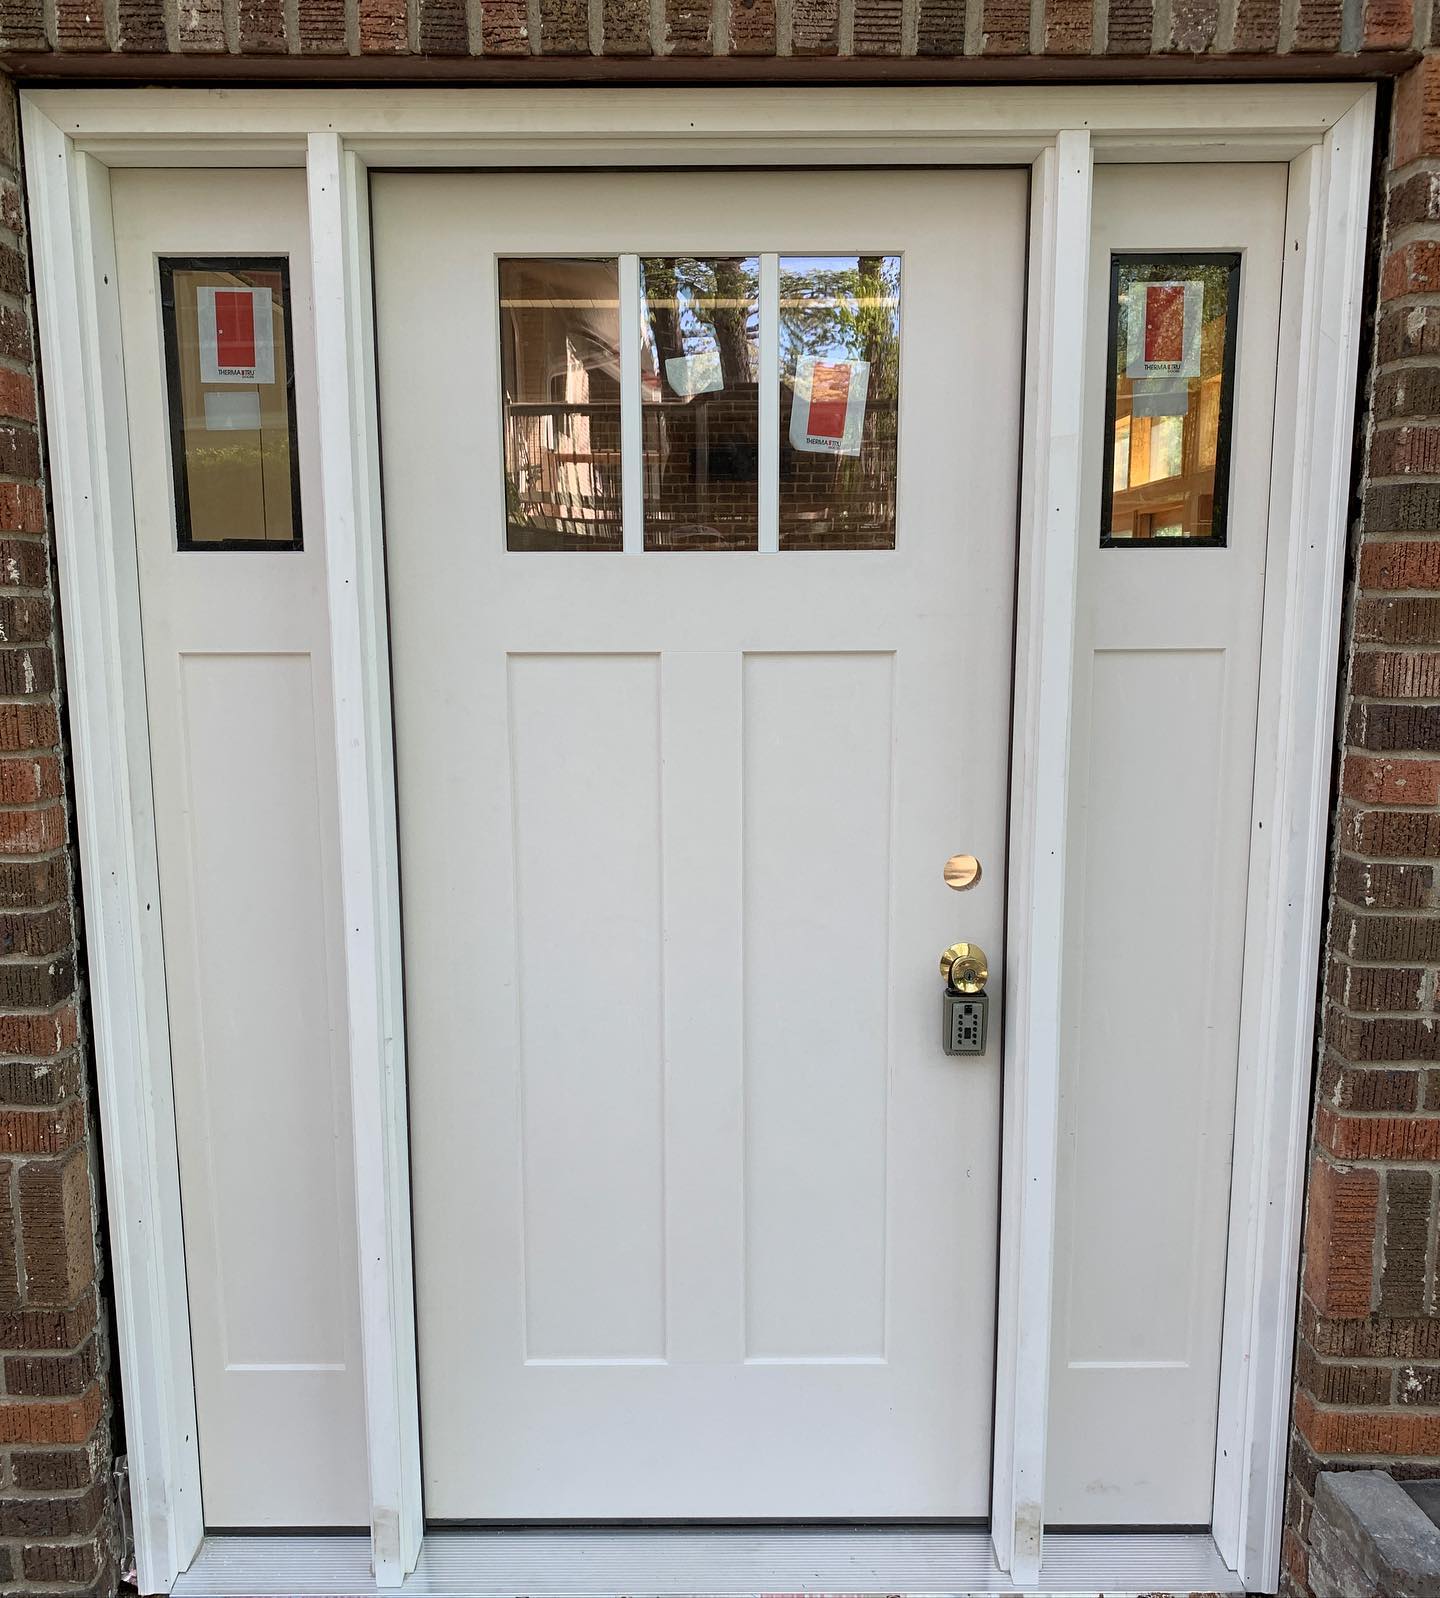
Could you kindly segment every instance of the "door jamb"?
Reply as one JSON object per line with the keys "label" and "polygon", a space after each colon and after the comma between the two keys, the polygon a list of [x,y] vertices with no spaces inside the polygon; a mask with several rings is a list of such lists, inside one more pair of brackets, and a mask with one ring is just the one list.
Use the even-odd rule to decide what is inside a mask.
{"label": "door jamb", "polygon": [[1273,1589],[1278,1562],[1338,630],[1375,92],[1371,86],[1168,86],[1163,88],[588,91],[26,90],[22,100],[139,1576],[142,1591],[167,1592],[203,1538],[169,1068],[117,295],[107,166],[308,166],[342,852],[372,1529],[377,1582],[393,1588],[413,1566],[421,1538],[392,770],[367,232],[365,165],[1025,164],[1033,168],[1016,770],[1025,771],[1012,837],[1005,1110],[1011,1162],[1002,1190],[1001,1359],[995,1425],[994,1551],[1018,1586],[1040,1572],[1052,1250],[1066,761],[1076,547],[1086,533],[1077,489],[1090,160],[1284,160],[1291,165],[1278,413],[1295,412],[1288,450],[1277,447],[1268,537],[1284,559],[1285,586],[1272,604],[1267,592],[1261,716],[1272,707],[1274,781],[1256,791],[1213,1537],[1242,1585]]}

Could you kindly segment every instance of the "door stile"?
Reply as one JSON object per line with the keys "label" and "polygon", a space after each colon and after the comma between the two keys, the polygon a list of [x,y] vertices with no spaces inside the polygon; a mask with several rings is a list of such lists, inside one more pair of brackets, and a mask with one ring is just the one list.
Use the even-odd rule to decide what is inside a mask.
{"label": "door stile", "polygon": [[373,1567],[378,1587],[396,1588],[415,1567],[423,1534],[399,907],[399,875],[375,379],[367,171],[336,133],[311,133],[307,152],[319,421],[340,823],[341,878],[346,926],[345,954]]}
{"label": "door stile", "polygon": [[1000,1253],[991,1535],[998,1564],[1019,1584],[1037,1583],[1041,1569],[1054,1246],[1065,866],[1080,496],[1085,334],[1093,161],[1088,130],[1062,131],[1032,166],[1024,437],[1029,445],[1022,465],[1008,908]]}

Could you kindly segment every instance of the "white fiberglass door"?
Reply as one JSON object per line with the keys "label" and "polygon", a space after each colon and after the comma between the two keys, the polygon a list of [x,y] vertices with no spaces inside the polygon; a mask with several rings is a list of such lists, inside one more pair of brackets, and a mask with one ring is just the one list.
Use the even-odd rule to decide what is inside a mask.
{"label": "white fiberglass door", "polygon": [[[1025,175],[996,173],[395,174],[373,180],[380,390],[399,787],[426,1511],[432,1519],[982,1517],[988,1502],[998,1205],[1000,982],[1026,212]],[[986,1053],[948,1058],[941,1047],[940,951],[960,938],[984,945],[994,969]],[[963,893],[945,884],[948,856],[978,858],[981,878]]]}

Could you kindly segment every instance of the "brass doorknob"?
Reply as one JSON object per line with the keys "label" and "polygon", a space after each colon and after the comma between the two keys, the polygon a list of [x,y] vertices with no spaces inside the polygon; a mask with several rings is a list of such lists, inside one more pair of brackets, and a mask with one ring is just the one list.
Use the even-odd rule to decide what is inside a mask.
{"label": "brass doorknob", "polygon": [[948,987],[958,993],[977,994],[983,990],[988,979],[988,959],[983,949],[977,944],[962,942],[946,948],[940,959],[940,972]]}

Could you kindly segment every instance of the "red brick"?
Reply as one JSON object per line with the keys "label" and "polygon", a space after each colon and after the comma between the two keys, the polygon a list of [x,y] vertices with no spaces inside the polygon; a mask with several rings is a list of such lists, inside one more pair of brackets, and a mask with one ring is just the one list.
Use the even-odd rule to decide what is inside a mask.
{"label": "red brick", "polygon": [[1089,0],[1045,0],[1043,13],[1041,50],[1046,54],[1067,55],[1089,55],[1093,44],[1093,11]]}
{"label": "red brick", "polygon": [[773,56],[776,50],[776,16],[774,0],[729,0],[729,31],[731,54]]}
{"label": "red brick", "polygon": [[[663,10],[667,52],[672,55],[706,56],[712,53],[712,0],[664,0]],[[793,9],[796,53],[833,54],[838,48],[838,0],[793,0]],[[813,47],[809,48],[802,44],[802,34],[813,38]]]}
{"label": "red brick", "polygon": [[[798,56],[834,56],[838,51],[839,9],[837,0],[791,0],[791,52]],[[706,19],[705,38],[708,47],[708,11],[701,0],[696,0],[692,7],[686,0],[665,0],[667,34],[674,33],[670,18],[671,9],[693,9],[704,14]]]}
{"label": "red brick", "polygon": [[51,1012],[34,1015],[20,1014],[0,1015],[0,1053],[31,1058],[47,1058],[57,1055],[74,1046],[78,1039],[78,1016],[74,1004],[67,1004]]}
{"label": "red brick", "polygon": [[405,0],[358,0],[359,38],[360,48],[363,53],[405,53],[408,49],[408,23]]}
{"label": "red brick", "polygon": [[1380,1189],[1378,1176],[1371,1170],[1339,1168],[1320,1158],[1313,1161],[1306,1219],[1304,1276],[1306,1293],[1317,1310],[1328,1317],[1350,1319],[1369,1315],[1373,1286],[1374,1254],[1379,1216]]}
{"label": "red brick", "polygon": [[528,15],[525,0],[482,0],[481,11],[482,50],[484,54],[499,56],[523,56],[529,53]]}
{"label": "red brick", "polygon": [[40,751],[54,749],[59,746],[59,725],[53,706],[46,704],[0,704],[0,752]]}
{"label": "red brick", "polygon": [[1108,54],[1141,56],[1150,54],[1152,46],[1153,16],[1153,0],[1108,0],[1107,33],[1106,49]]}
{"label": "red brick", "polygon": [[50,44],[45,23],[43,7],[39,0],[0,0],[0,48],[22,52],[49,51]]}
{"label": "red brick", "polygon": [[1391,759],[1351,753],[1345,760],[1341,791],[1346,797],[1369,805],[1384,804],[1419,806],[1430,806],[1440,802],[1440,760]]}
{"label": "red brick", "polygon": [[0,1154],[56,1154],[74,1147],[83,1136],[85,1125],[83,1105],[77,1100],[70,1100],[58,1107],[42,1109],[0,1108]]}
{"label": "red brick", "polygon": [[1425,974],[1421,969],[1406,967],[1380,967],[1356,965],[1346,961],[1332,961],[1328,976],[1328,994],[1333,1003],[1347,1010],[1370,1013],[1385,1012],[1418,1012],[1431,1007],[1433,999]]}
{"label": "red brick", "polygon": [[589,53],[589,17],[587,0],[540,0],[540,44],[542,53],[551,56],[577,56]]}
{"label": "red brick", "polygon": [[[1440,472],[1440,428],[1421,426],[1406,426],[1380,430],[1372,437],[1368,469],[1374,478],[1407,475],[1434,475]],[[1362,550],[1362,559],[1373,548],[1383,550],[1386,545],[1375,545]]]}
{"label": "red brick", "polygon": [[1218,0],[1171,0],[1170,48],[1174,51],[1195,54],[1203,53],[1211,48],[1218,27],[1219,13]]}
{"label": "red brick", "polygon": [[643,56],[651,53],[651,9],[648,0],[602,0],[602,50],[608,56]]}
{"label": "red brick", "polygon": [[418,25],[419,48],[424,55],[463,56],[469,52],[468,23],[465,0],[419,0]]}
{"label": "red brick", "polygon": [[1381,276],[1381,299],[1392,300],[1406,295],[1432,293],[1440,284],[1440,241],[1414,240],[1392,252],[1385,261]]}
{"label": "red brick", "polygon": [[242,54],[284,54],[288,48],[284,0],[238,0],[236,11],[238,43]]}
{"label": "red brick", "polygon": [[1363,11],[1363,44],[1366,49],[1380,50],[1409,48],[1412,43],[1415,26],[1413,0],[1366,0]]}
{"label": "red brick", "polygon": [[1427,865],[1366,861],[1342,854],[1337,864],[1334,888],[1337,898],[1363,910],[1416,909],[1435,905],[1437,892],[1434,868]]}
{"label": "red brick", "polygon": [[59,1400],[22,1400],[0,1399],[0,1446],[30,1443],[49,1446],[84,1443],[95,1429],[103,1413],[103,1395],[98,1382],[76,1397]]}
{"label": "red brick", "polygon": [[31,1303],[62,1306],[73,1302],[93,1282],[95,1261],[94,1225],[88,1160],[84,1148],[78,1148],[64,1160],[30,1160],[20,1166],[19,1181],[22,1252],[27,1300]]}
{"label": "red brick", "polygon": [[1321,1105],[1316,1114],[1316,1144],[1341,1160],[1440,1162],[1440,1116],[1355,1116],[1338,1114]]}
{"label": "red brick", "polygon": [[1382,698],[1415,699],[1440,698],[1440,653],[1363,650],[1353,657],[1351,668],[1351,690],[1354,694]]}
{"label": "red brick", "polygon": [[[95,1332],[97,1308],[93,1289],[87,1289],[73,1304],[56,1308],[26,1308],[0,1314],[0,1349],[16,1351],[75,1351]],[[9,1215],[8,1207],[0,1207],[0,1215]]]}
{"label": "red brick", "polygon": [[1394,102],[1392,167],[1396,169],[1419,157],[1440,154],[1440,58],[1428,55],[1399,80]]}
{"label": "red brick", "polygon": [[[1440,590],[1440,540],[1405,540],[1390,542],[1368,542],[1361,550],[1358,569],[1358,586],[1368,590]],[[1384,446],[1387,465],[1395,472],[1431,469],[1417,464],[1422,459],[1432,459],[1440,466],[1440,429],[1404,426],[1378,433],[1372,446],[1372,470],[1376,450]]]}
{"label": "red brick", "polygon": [[62,806],[52,805],[44,808],[32,810],[0,811],[0,853],[21,854],[48,853],[63,846],[66,838],[66,819]]}
{"label": "red brick", "polygon": [[[3,1362],[6,1392],[13,1397],[58,1397],[79,1395],[94,1380],[98,1367],[97,1339],[91,1338],[80,1351],[59,1355],[8,1355]],[[0,1531],[0,1536],[10,1536],[18,1533]]]}
{"label": "red brick", "polygon": [[1234,24],[1232,49],[1238,53],[1274,53],[1278,47],[1281,15],[1281,0],[1238,0]]}
{"label": "red brick", "polygon": [[45,528],[45,513],[43,493],[37,485],[26,483],[0,483],[0,530],[41,534]]}
{"label": "red brick", "polygon": [[1013,56],[1027,54],[1030,44],[1030,0],[981,0],[982,53],[992,56]]}
{"label": "red brick", "polygon": [[345,0],[305,0],[297,7],[297,31],[301,52],[308,55],[343,54],[347,51],[347,21]]}
{"label": "red brick", "polygon": [[852,33],[854,53],[858,56],[894,56],[900,54],[903,29],[903,0],[855,0]]}
{"label": "red brick", "polygon": [[1356,1066],[1330,1055],[1322,1063],[1318,1081],[1317,1100],[1335,1110],[1376,1111],[1414,1111],[1420,1109],[1422,1074],[1418,1068],[1376,1068]]}
{"label": "red brick", "polygon": [[1320,1403],[1359,1405],[1375,1405],[1389,1403],[1392,1387],[1392,1372],[1389,1367],[1371,1364],[1334,1363],[1322,1360],[1303,1339],[1297,1348],[1296,1379],[1300,1386]]}
{"label": "red brick", "polygon": [[57,0],[55,11],[55,42],[58,49],[68,51],[101,51],[108,48],[104,23],[104,6],[92,0]]}
{"label": "red brick", "polygon": [[1298,1431],[1317,1454],[1356,1457],[1381,1457],[1388,1456],[1419,1457],[1440,1454],[1440,1414],[1321,1409],[1303,1390],[1295,1396],[1295,1422]]}

